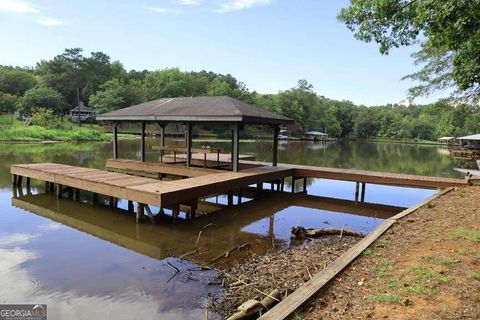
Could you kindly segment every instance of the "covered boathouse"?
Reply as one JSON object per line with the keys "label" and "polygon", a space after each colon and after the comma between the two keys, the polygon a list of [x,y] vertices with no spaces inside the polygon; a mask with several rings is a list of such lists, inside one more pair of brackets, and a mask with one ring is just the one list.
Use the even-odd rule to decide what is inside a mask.
{"label": "covered boathouse", "polygon": [[161,154],[166,150],[173,150],[165,145],[165,127],[171,123],[184,124],[186,128],[186,167],[192,166],[192,129],[194,125],[214,125],[231,127],[232,131],[231,160],[231,169],[235,172],[239,172],[239,143],[240,133],[245,125],[266,125],[272,128],[273,147],[272,158],[273,167],[277,165],[278,140],[281,125],[293,124],[293,120],[248,103],[226,96],[220,96],[212,97],[203,96],[199,97],[162,98],[110,112],[97,116],[98,121],[107,121],[113,124],[113,158],[118,159],[118,127],[121,122],[140,122],[141,150],[141,161],[145,162],[145,129],[147,123],[155,123],[159,125],[160,131],[160,146]]}

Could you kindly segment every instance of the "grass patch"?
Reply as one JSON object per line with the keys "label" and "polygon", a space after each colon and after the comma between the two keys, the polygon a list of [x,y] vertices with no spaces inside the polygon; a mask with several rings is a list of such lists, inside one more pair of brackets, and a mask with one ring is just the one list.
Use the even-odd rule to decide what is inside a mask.
{"label": "grass patch", "polygon": [[474,280],[480,280],[480,274],[479,274],[476,272],[472,271],[468,271],[467,274],[467,278]]}
{"label": "grass patch", "polygon": [[448,237],[449,239],[460,240],[466,240],[474,242],[480,242],[480,230],[470,230],[463,227],[460,227],[453,230],[448,233]]}
{"label": "grass patch", "polygon": [[456,251],[455,252],[462,255],[465,255],[466,252],[464,248],[458,248],[454,250]]}
{"label": "grass patch", "polygon": [[381,260],[381,264],[385,266],[392,266],[395,262],[395,261],[391,259],[384,258]]}
{"label": "grass patch", "polygon": [[438,284],[442,284],[447,282],[447,278],[435,270],[429,267],[423,266],[415,266],[410,269],[411,273],[419,280],[423,282],[429,282],[429,283],[433,281],[437,282]]}
{"label": "grass patch", "polygon": [[375,275],[380,278],[382,278],[386,277],[390,275],[390,271],[383,269],[376,269],[375,271]]}
{"label": "grass patch", "polygon": [[401,297],[399,295],[390,293],[380,293],[378,294],[374,294],[369,296],[369,300],[376,303],[395,304],[400,303],[401,299]]}
{"label": "grass patch", "polygon": [[363,256],[368,257],[373,256],[374,254],[374,253],[371,249],[367,248],[368,249],[365,249],[362,253]]}
{"label": "grass patch", "polygon": [[19,126],[14,126],[9,128],[5,128],[0,131],[0,140],[5,141],[34,141],[50,140],[59,141],[104,141],[110,139],[110,135],[99,130],[83,128],[57,129],[49,129],[38,126],[31,126],[27,127]]}
{"label": "grass patch", "polygon": [[398,286],[399,282],[399,280],[397,279],[392,279],[394,280],[390,280],[387,284],[387,287],[390,288],[396,288]]}
{"label": "grass patch", "polygon": [[454,264],[460,263],[461,261],[457,259],[449,257],[445,257],[440,260],[440,264],[444,266],[448,266]]}

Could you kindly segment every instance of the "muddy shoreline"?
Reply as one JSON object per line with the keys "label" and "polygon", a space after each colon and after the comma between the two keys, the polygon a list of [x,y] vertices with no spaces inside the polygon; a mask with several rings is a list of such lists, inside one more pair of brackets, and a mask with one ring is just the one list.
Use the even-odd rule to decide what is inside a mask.
{"label": "muddy shoreline", "polygon": [[334,235],[311,240],[292,242],[291,246],[285,249],[274,251],[262,256],[255,255],[248,252],[248,248],[237,253],[244,255],[243,261],[233,266],[219,264],[213,267],[219,270],[219,281],[224,289],[223,294],[211,302],[210,310],[226,318],[234,313],[239,305],[251,299],[260,300],[264,298],[271,292],[276,289],[280,291],[282,299],[308,281],[316,274],[358,242],[362,238],[356,237]]}

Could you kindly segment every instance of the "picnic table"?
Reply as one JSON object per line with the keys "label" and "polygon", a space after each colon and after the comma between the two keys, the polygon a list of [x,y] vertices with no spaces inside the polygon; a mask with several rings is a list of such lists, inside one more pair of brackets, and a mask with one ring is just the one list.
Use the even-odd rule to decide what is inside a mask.
{"label": "picnic table", "polygon": [[[163,158],[164,152],[172,152],[174,159],[174,163],[184,163],[186,160],[178,161],[176,157],[178,153],[187,154],[187,148],[179,146],[153,146],[152,149],[155,150],[160,150],[160,162],[163,162]],[[197,153],[204,154],[204,167],[207,167],[207,154],[217,153],[217,165],[220,165],[220,153],[225,150],[221,148],[205,147],[203,148],[191,148],[191,153]]]}

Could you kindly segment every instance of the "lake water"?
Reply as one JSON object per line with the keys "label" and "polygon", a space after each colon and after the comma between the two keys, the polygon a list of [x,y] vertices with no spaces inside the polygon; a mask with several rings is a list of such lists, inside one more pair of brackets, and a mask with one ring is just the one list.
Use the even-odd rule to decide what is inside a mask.
{"label": "lake water", "polygon": [[[220,254],[235,246],[249,243],[253,251],[260,254],[290,246],[290,227],[300,225],[307,227],[345,227],[368,233],[381,223],[383,219],[432,195],[437,191],[367,185],[365,201],[369,204],[353,205],[355,183],[314,179],[308,181],[308,195],[265,191],[253,200],[200,217],[193,221],[181,221],[175,225],[168,221],[154,225],[147,223],[135,224],[133,216],[126,211],[126,201],[120,201],[118,210],[102,205],[92,205],[91,194],[81,193],[81,202],[64,199],[57,200],[53,195],[45,194],[42,184],[32,181],[32,190],[20,189],[15,198],[11,186],[10,165],[17,163],[55,162],[102,169],[111,154],[111,143],[86,143],[82,144],[58,144],[0,145],[0,288],[0,303],[47,303],[50,319],[72,318],[79,319],[203,319],[206,305],[211,297],[221,294],[221,288],[214,284],[216,271],[199,269],[197,265],[205,265]],[[434,146],[344,142],[321,144],[292,142],[280,144],[279,162],[451,177],[463,177],[453,169],[454,165],[449,156]],[[271,160],[271,142],[241,142],[240,153],[255,153],[258,160]],[[121,140],[119,157],[139,159],[139,143],[135,140]],[[197,145],[228,148],[228,144],[220,142],[196,142]],[[146,160],[155,161],[158,154],[148,151]],[[188,255],[193,249],[201,230],[196,255]],[[220,204],[225,203],[224,196],[209,199]],[[147,146],[155,144],[155,140],[148,140]]]}

